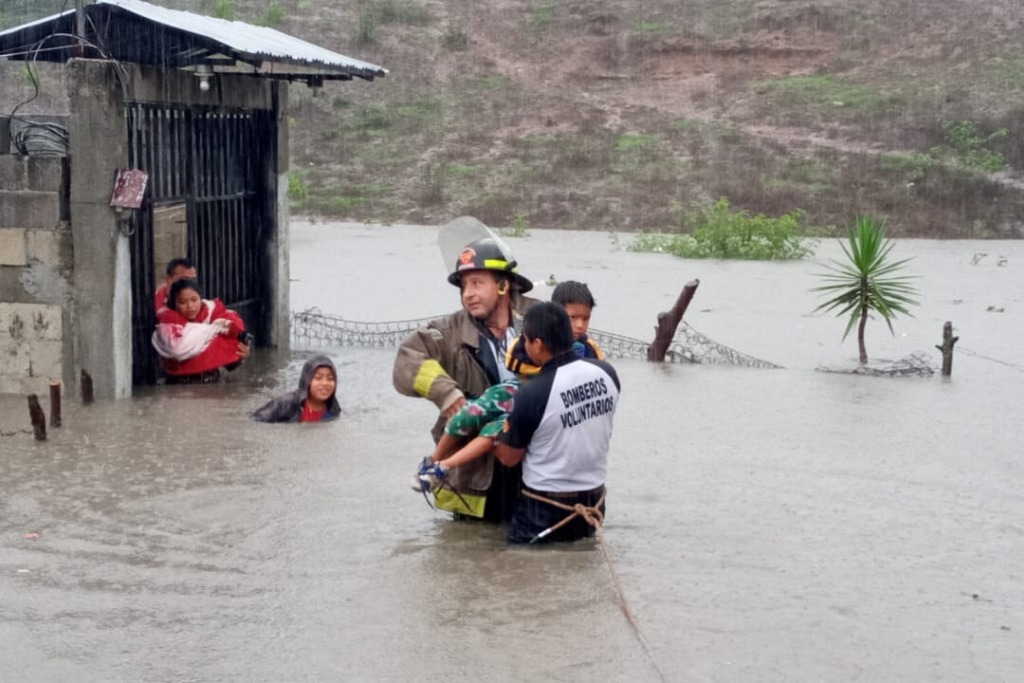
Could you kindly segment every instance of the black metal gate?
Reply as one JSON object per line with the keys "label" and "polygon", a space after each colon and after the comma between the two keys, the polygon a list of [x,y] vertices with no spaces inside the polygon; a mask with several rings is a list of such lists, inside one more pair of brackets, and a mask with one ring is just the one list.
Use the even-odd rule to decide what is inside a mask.
{"label": "black metal gate", "polygon": [[272,110],[184,107],[165,104],[131,103],[128,109],[128,153],[130,166],[148,172],[149,178],[144,207],[134,212],[131,243],[132,275],[133,384],[153,384],[157,377],[158,360],[150,340],[155,325],[154,294],[157,281],[165,264],[154,264],[154,207],[183,203],[187,220],[188,257],[194,261],[206,298],[219,298],[239,313],[260,346],[267,343],[269,241],[273,235],[273,215],[276,192],[275,156],[276,125]]}

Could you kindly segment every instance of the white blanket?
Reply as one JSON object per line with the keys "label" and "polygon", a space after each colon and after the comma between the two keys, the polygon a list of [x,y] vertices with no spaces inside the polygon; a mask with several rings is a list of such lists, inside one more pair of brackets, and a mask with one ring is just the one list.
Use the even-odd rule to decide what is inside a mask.
{"label": "white blanket", "polygon": [[211,323],[199,322],[190,322],[185,324],[171,323],[157,324],[152,337],[152,344],[160,356],[177,361],[183,361],[195,357],[204,351],[218,334],[224,334],[229,331],[230,323],[227,319],[218,319]]}

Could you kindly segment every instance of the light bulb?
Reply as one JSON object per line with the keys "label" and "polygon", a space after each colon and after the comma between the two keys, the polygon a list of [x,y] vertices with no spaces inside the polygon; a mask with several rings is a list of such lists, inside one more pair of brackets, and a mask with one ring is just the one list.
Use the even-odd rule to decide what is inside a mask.
{"label": "light bulb", "polygon": [[199,87],[201,91],[206,92],[210,90],[210,85],[208,77],[204,76],[200,79]]}

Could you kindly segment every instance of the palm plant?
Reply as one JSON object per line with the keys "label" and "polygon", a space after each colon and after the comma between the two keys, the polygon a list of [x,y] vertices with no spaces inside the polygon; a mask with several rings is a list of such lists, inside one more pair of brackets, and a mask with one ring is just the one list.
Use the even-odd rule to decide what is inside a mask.
{"label": "palm plant", "polygon": [[836,317],[850,316],[843,337],[844,341],[858,320],[859,363],[863,365],[868,363],[864,334],[869,313],[873,311],[882,317],[893,334],[892,319],[899,313],[910,316],[907,306],[918,304],[912,297],[917,293],[910,281],[914,277],[898,274],[910,259],[895,261],[889,256],[894,244],[885,238],[884,224],[867,216],[858,216],[855,227],[849,229],[849,246],[839,242],[849,261],[845,263],[834,261],[826,266],[831,271],[820,276],[828,283],[812,290],[830,298],[816,308],[814,312],[840,309]]}

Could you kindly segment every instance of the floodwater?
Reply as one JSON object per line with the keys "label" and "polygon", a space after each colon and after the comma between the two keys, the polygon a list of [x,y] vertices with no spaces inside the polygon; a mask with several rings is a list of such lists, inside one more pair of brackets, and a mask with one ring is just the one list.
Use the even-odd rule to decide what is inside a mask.
{"label": "floodwater", "polygon": [[[305,352],[260,354],[224,386],[147,388],[128,401],[65,407],[64,426],[40,444],[24,433],[0,438],[0,681],[348,681],[397,680],[700,681],[1018,681],[1024,660],[1024,478],[1019,407],[1024,397],[1024,242],[899,241],[895,254],[912,257],[923,306],[895,324],[895,337],[877,319],[868,325],[868,354],[878,367],[915,352],[929,352],[937,366],[943,321],[952,320],[960,337],[952,377],[885,378],[817,372],[816,367],[849,368],[856,362],[856,340],[839,343],[844,323],[830,315],[810,315],[821,260],[841,255],[834,241],[821,245],[815,258],[794,264],[691,261],[626,251],[629,235],[537,232],[510,240],[527,276],[588,281],[597,299],[594,328],[649,340],[657,313],[670,307],[686,280],[701,279],[686,320],[720,344],[784,367],[776,370],[615,360],[623,385],[610,466],[605,555],[596,541],[543,549],[508,549],[497,526],[452,522],[407,488],[416,463],[429,449],[430,404],[394,393],[389,380],[394,349],[336,348],[344,419],[331,424],[298,426],[251,424],[245,414],[296,380]],[[436,246],[436,228],[292,223],[292,309],[315,307],[351,320],[388,321],[445,313],[459,305]]]}

